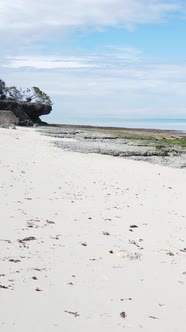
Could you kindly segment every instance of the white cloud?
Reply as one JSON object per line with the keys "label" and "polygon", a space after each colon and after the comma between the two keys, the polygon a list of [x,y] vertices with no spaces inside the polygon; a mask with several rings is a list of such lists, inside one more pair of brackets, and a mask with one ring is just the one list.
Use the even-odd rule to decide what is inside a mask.
{"label": "white cloud", "polygon": [[[105,51],[99,54],[86,54],[79,56],[75,55],[69,56],[63,48],[63,38],[65,33],[72,29],[85,29],[91,27],[99,29],[110,26],[114,27],[121,26],[128,29],[132,29],[139,24],[159,23],[166,20],[175,15],[181,15],[185,13],[185,6],[183,0],[52,0],[0,0],[0,39],[1,47],[0,62],[1,78],[5,80],[8,85],[16,85],[24,88],[37,85],[51,96],[54,101],[54,108],[58,114],[64,106],[63,114],[91,114],[97,113],[102,114],[115,112],[124,113],[133,110],[142,114],[142,110],[149,110],[154,113],[156,106],[159,111],[177,107],[182,109],[185,102],[186,80],[186,65],[177,63],[167,64],[157,60],[147,58],[137,49],[130,47],[117,48],[107,47]],[[52,41],[59,44],[59,53],[52,49]],[[45,52],[61,54],[61,56],[40,56]],[[46,47],[42,50],[42,41]]]}
{"label": "white cloud", "polygon": [[153,117],[164,116],[185,116],[186,112],[185,102],[186,90],[186,66],[171,64],[167,65],[155,63],[143,60],[141,62],[130,64],[130,69],[109,68],[75,69],[43,69],[41,70],[22,67],[12,70],[12,68],[6,70],[2,76],[8,85],[14,85],[24,88],[34,86],[38,86],[43,90],[50,95],[54,103],[53,110],[50,117],[52,122],[66,122],[81,121],[81,117],[91,118],[95,117],[99,118],[104,117],[149,116]]}
{"label": "white cloud", "polygon": [[49,28],[77,26],[109,26],[124,25],[129,27],[132,25],[143,23],[152,23],[157,22],[176,12],[180,13],[184,10],[184,6],[182,0],[108,0],[52,0],[37,0],[1,0],[0,5],[0,29],[4,29],[8,30],[15,29],[30,29],[35,30]]}
{"label": "white cloud", "polygon": [[[16,70],[29,69],[33,71],[38,70],[42,70],[42,74],[48,70],[51,72],[57,70],[61,73],[67,70],[69,76],[72,75],[76,76],[82,80],[89,77],[91,81],[91,86],[103,86],[105,90],[110,86],[114,89],[115,80],[124,82],[120,85],[123,85],[126,81],[128,86],[136,88],[157,88],[157,86],[166,85],[160,89],[166,90],[168,86],[186,82],[186,64],[182,63],[172,63],[168,64],[162,62],[158,59],[148,58],[144,57],[140,50],[133,48],[126,47],[120,48],[108,48],[109,52],[78,56],[28,56],[14,56],[6,58],[5,63],[2,67]],[[105,85],[101,83],[105,81]]]}
{"label": "white cloud", "polygon": [[92,57],[65,57],[57,56],[59,57],[43,56],[17,56],[13,57],[8,57],[8,63],[1,66],[4,67],[12,68],[14,69],[27,67],[25,68],[44,69],[77,69],[90,68],[97,67],[97,65],[92,62]]}
{"label": "white cloud", "polygon": [[18,68],[22,68],[47,69],[69,69],[98,68],[96,67],[105,68],[121,68],[122,64],[125,65],[131,63],[140,61],[140,56],[141,52],[135,48],[131,48],[127,47],[119,48],[107,47],[107,53],[91,55],[71,56],[37,56],[31,55],[23,56],[9,56],[5,58],[5,64],[2,64],[2,67],[15,69]]}
{"label": "white cloud", "polygon": [[[184,63],[166,64],[157,59],[153,59],[145,58],[139,50],[127,47],[116,49],[109,47],[110,53],[95,54],[78,56],[17,56],[7,58],[6,65],[6,69],[11,77],[12,82],[6,83],[25,87],[35,85],[39,86],[55,99],[61,98],[62,102],[65,97],[67,104],[74,99],[78,99],[79,107],[86,107],[90,109],[93,105],[103,103],[107,104],[102,108],[107,110],[112,106],[117,105],[120,110],[126,103],[130,104],[143,99],[148,103],[157,103],[163,99],[166,103],[170,104],[179,98],[183,102],[186,92],[186,66]],[[80,104],[87,99],[87,107]]]}

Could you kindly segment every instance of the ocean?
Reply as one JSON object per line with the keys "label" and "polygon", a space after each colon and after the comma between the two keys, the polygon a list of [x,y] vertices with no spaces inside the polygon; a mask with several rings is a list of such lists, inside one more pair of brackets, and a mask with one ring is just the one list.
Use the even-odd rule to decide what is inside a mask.
{"label": "ocean", "polygon": [[111,121],[112,125],[117,127],[122,126],[122,127],[125,126],[129,128],[140,128],[159,129],[164,129],[177,130],[186,131],[186,119],[155,119],[140,118],[136,119],[116,119],[109,119],[108,124],[109,124],[109,126]]}
{"label": "ocean", "polygon": [[77,125],[89,125],[94,126],[115,127],[138,128],[153,129],[177,130],[186,132],[186,118],[183,119],[179,118],[178,119],[174,118],[85,118],[73,119],[72,121],[62,122],[65,123]]}

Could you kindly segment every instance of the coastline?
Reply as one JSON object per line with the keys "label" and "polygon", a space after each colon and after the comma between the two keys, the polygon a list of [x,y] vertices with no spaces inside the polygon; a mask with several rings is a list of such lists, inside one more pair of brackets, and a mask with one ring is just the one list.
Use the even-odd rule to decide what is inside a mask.
{"label": "coastline", "polygon": [[185,306],[186,282],[185,278],[186,224],[185,194],[186,170],[178,169],[110,156],[91,153],[86,154],[62,150],[53,145],[54,138],[42,135],[34,128],[18,128],[16,129],[0,129],[1,171],[1,236],[0,241],[1,255],[0,290],[1,317],[0,324],[2,332],[16,331],[40,331],[75,332],[86,331],[119,332],[126,329],[136,332],[141,331],[182,331],[186,323]]}
{"label": "coastline", "polygon": [[166,130],[124,128],[108,127],[104,127],[64,125],[56,125],[50,126],[49,126],[38,129],[43,134],[52,137],[55,141],[55,145],[63,150],[84,153],[95,153],[112,156],[144,161],[157,164],[173,167],[184,168],[186,167],[186,133],[178,131]]}
{"label": "coastline", "polygon": [[166,129],[146,128],[138,128],[132,127],[130,128],[126,126],[122,126],[118,127],[114,126],[89,125],[81,124],[66,124],[68,123],[62,124],[52,123],[48,123],[47,126],[52,127],[63,128],[82,129],[80,128],[89,129],[95,129],[99,130],[100,128],[101,130],[103,129],[107,131],[112,130],[124,131],[129,132],[145,132],[164,134],[175,134],[175,133],[179,134],[183,133],[186,138],[186,133],[181,129],[182,130],[174,129]]}

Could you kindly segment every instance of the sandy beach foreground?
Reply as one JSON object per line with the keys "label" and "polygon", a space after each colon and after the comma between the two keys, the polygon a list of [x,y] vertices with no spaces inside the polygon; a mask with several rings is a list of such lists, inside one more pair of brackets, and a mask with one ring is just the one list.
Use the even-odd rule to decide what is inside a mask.
{"label": "sandy beach foreground", "polygon": [[34,129],[0,129],[0,209],[1,213],[0,230],[0,331],[5,332],[31,331],[40,332],[96,332],[138,331],[153,332],[184,332],[186,324],[186,209],[185,201],[186,193],[186,169],[177,169],[109,156],[63,151],[53,145],[53,138],[42,135]]}

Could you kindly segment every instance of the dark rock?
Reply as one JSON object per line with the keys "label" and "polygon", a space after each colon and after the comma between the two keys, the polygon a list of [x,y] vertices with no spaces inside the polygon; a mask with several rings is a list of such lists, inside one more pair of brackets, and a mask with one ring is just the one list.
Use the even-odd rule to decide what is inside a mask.
{"label": "dark rock", "polygon": [[35,290],[38,292],[43,291],[41,289],[37,287]]}
{"label": "dark rock", "polygon": [[101,232],[104,234],[102,235],[110,236],[110,233],[106,232]]}
{"label": "dark rock", "polygon": [[48,124],[46,123],[41,121],[40,116],[49,114],[53,108],[49,105],[44,105],[44,104],[19,101],[5,100],[0,100],[0,110],[5,111],[3,112],[11,111],[15,116],[18,120],[18,124],[17,122],[16,124],[24,126],[32,126],[35,124],[44,125]]}
{"label": "dark rock", "polygon": [[122,312],[121,311],[120,316],[125,319],[126,317],[126,313],[124,312]]}
{"label": "dark rock", "polygon": [[83,246],[87,246],[87,243],[86,242],[82,242],[81,245]]}
{"label": "dark rock", "polygon": [[8,287],[3,285],[0,285],[0,288],[4,289],[8,289]]}
{"label": "dark rock", "polygon": [[22,261],[18,259],[9,259],[9,262],[18,263]]}

